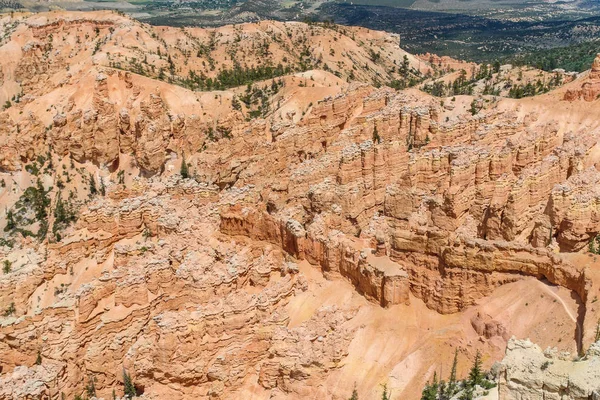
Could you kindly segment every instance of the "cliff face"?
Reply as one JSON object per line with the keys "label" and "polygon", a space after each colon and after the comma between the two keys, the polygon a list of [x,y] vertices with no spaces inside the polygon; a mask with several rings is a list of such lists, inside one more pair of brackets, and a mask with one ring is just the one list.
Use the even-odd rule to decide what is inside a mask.
{"label": "cliff face", "polygon": [[[439,243],[428,243],[426,238],[414,238],[415,243],[411,243],[412,248],[394,252],[393,246],[389,258],[384,250],[369,249],[369,244],[342,235],[314,236],[306,232],[295,220],[289,220],[285,223],[279,222],[264,214],[259,216],[246,212],[240,213],[230,210],[221,217],[221,231],[230,235],[245,235],[257,240],[265,240],[278,246],[295,257],[319,265],[327,274],[340,275],[350,280],[362,294],[384,306],[409,302],[409,292],[439,313],[454,313],[474,304],[477,300],[490,294],[498,286],[529,276],[547,279],[552,283],[569,289],[581,296],[587,296],[586,280],[582,271],[554,256],[551,252],[500,242],[475,240],[448,242],[439,237]],[[424,266],[429,261],[431,266]]]}
{"label": "cliff face", "polygon": [[[361,249],[366,246],[398,263],[399,272],[414,295],[439,312],[447,313],[459,311],[502,284],[527,276],[543,278],[574,291],[585,301],[588,297],[584,270],[563,260],[551,248],[573,251],[585,248],[595,230],[593,204],[587,207],[591,218],[582,218],[582,191],[595,190],[587,183],[596,176],[594,150],[596,136],[565,134],[539,120],[535,113],[525,113],[521,121],[515,110],[491,111],[476,118],[459,117],[450,124],[442,122],[442,111],[432,103],[407,94],[398,95],[385,90],[365,92],[358,88],[341,97],[320,103],[301,127],[276,138],[274,155],[308,153],[290,174],[283,168],[276,173],[280,181],[265,194],[271,215],[232,211],[222,216],[221,228],[224,233],[245,235],[277,244],[295,256],[347,277],[360,287],[368,265]],[[390,304],[384,297],[385,279],[376,278],[378,291],[360,289],[382,304]],[[277,163],[264,160],[261,156],[245,168],[250,170],[271,169]],[[239,175],[238,184],[257,184],[253,178]],[[315,142],[328,145],[311,150]],[[336,231],[344,232],[344,236],[328,234]],[[362,104],[353,99],[357,96],[363,97]],[[373,142],[374,131],[380,139]],[[354,143],[347,143],[350,134]],[[460,143],[446,146],[442,143]]]}
{"label": "cliff face", "polygon": [[[398,48],[397,37],[362,29],[268,22],[207,30],[150,27],[113,13],[52,13],[1,17],[0,23],[13,29],[0,50],[0,100],[13,100],[0,114],[0,203],[2,207],[0,256],[6,271],[0,275],[0,399],[72,397],[83,393],[91,379],[99,396],[121,395],[124,367],[146,398],[348,398],[355,382],[362,398],[381,398],[376,389],[385,382],[401,398],[417,398],[424,383],[460,349],[462,375],[478,349],[483,352],[486,367],[499,359],[509,336],[530,337],[546,345],[560,341],[561,350],[575,351],[591,342],[598,316],[598,264],[587,248],[600,231],[598,179],[600,119],[593,117],[598,102],[562,102],[561,92],[520,100],[483,98],[479,112],[471,112],[472,96],[439,100],[414,89],[399,91],[377,85],[396,79],[405,52]],[[231,88],[222,81],[240,79],[242,72],[253,75],[254,84]],[[264,71],[282,62],[281,74],[265,80]],[[202,82],[202,91],[189,90],[191,82]],[[408,54],[410,68],[421,65]]]}
{"label": "cliff face", "polygon": [[560,353],[555,349],[549,349],[542,351],[540,347],[528,341],[516,340],[512,339],[508,342],[507,353],[499,368],[499,396],[503,399],[533,399],[546,398],[579,399],[594,399],[600,397],[600,345],[596,343],[592,344],[584,356],[576,360],[569,353]]}

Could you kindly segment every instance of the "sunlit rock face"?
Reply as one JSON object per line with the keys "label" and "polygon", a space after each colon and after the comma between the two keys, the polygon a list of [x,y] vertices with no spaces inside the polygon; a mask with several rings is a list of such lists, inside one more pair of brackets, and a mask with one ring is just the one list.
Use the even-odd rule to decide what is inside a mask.
{"label": "sunlit rock face", "polygon": [[[436,371],[449,371],[456,349],[459,355],[459,375],[464,378],[477,351],[481,351],[485,368],[502,359],[510,342],[501,397],[513,398],[521,372],[510,366],[511,353],[534,351],[510,336],[575,353],[593,343],[598,319],[597,235],[600,230],[597,99],[577,92],[600,79],[600,60],[596,59],[592,71],[548,94],[518,100],[491,96],[435,98],[415,88],[399,91],[380,84],[400,78],[399,67],[406,57],[411,73],[422,78],[435,67],[399,49],[397,36],[365,29],[267,21],[212,29],[152,27],[111,12],[55,13],[0,16],[0,25],[8,33],[0,43],[0,104],[11,103],[0,112],[0,268],[0,399],[99,397],[123,397],[127,375],[142,398],[348,399],[355,386],[361,399],[381,399],[381,384],[387,384],[395,398],[416,399]],[[233,74],[234,60],[244,69],[282,66],[281,74],[258,79],[250,85],[215,87],[213,81]],[[444,58],[426,57],[455,67],[474,65]],[[537,388],[524,384],[533,399]],[[204,87],[192,87],[200,75]]]}

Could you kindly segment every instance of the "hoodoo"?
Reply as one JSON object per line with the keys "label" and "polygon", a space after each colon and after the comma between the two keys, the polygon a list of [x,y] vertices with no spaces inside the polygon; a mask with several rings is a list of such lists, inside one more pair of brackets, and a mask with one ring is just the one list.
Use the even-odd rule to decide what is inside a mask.
{"label": "hoodoo", "polygon": [[591,70],[583,83],[581,83],[579,89],[569,89],[565,94],[565,100],[571,101],[580,100],[584,100],[590,102],[597,100],[600,93],[600,52],[594,59]]}

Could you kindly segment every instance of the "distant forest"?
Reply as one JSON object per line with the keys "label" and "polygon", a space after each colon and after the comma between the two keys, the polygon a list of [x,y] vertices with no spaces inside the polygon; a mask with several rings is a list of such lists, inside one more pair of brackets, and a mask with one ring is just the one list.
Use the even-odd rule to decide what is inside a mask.
{"label": "distant forest", "polygon": [[572,71],[581,72],[589,69],[597,53],[600,53],[600,38],[593,41],[585,42],[569,46],[538,50],[510,57],[505,59],[503,63],[510,63],[516,65],[529,65],[547,71],[551,71],[558,68],[568,71]]}

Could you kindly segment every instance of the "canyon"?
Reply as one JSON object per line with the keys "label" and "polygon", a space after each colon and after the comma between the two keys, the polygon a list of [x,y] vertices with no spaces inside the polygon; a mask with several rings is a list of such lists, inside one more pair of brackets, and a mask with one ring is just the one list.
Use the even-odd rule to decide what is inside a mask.
{"label": "canyon", "polygon": [[[437,98],[419,90],[414,84],[476,67],[462,61],[413,56],[403,50],[398,35],[339,25],[268,21],[207,29],[148,26],[116,12],[57,12],[0,15],[0,202],[2,206],[0,256],[5,270],[0,275],[0,399],[71,398],[93,394],[99,398],[123,397],[124,375],[130,376],[140,398],[347,399],[355,387],[361,399],[381,399],[381,385],[387,385],[393,398],[416,399],[433,375],[447,376],[456,350],[459,376],[465,377],[478,351],[487,370],[506,355],[498,393],[501,398],[521,398],[506,387],[519,362],[543,364],[540,348],[597,356],[599,266],[596,252],[600,245],[599,138],[600,56],[587,71],[545,94],[519,99],[479,94]],[[544,390],[554,397],[553,390],[531,386],[531,399]],[[407,83],[401,91],[389,86],[397,81]]]}

